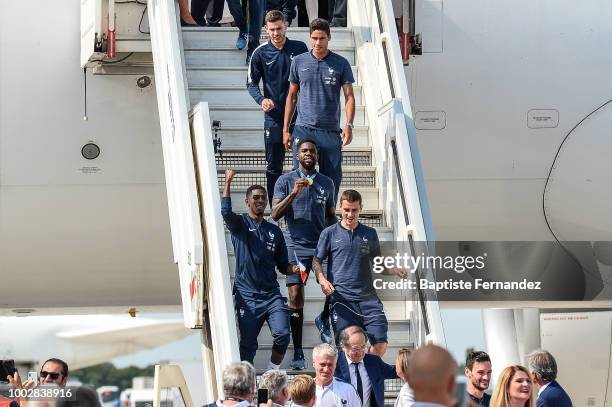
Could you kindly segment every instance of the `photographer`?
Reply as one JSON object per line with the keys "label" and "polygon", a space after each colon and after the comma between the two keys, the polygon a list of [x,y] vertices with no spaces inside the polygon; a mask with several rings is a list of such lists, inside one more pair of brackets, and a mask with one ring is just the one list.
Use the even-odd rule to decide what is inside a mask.
{"label": "photographer", "polygon": [[39,373],[38,384],[31,380],[28,380],[22,383],[19,375],[13,364],[14,374],[9,374],[6,379],[11,387],[19,389],[27,389],[32,388],[39,384],[42,385],[56,385],[60,387],[65,387],[68,377],[68,367],[67,363],[60,359],[56,358],[52,358],[44,361]]}

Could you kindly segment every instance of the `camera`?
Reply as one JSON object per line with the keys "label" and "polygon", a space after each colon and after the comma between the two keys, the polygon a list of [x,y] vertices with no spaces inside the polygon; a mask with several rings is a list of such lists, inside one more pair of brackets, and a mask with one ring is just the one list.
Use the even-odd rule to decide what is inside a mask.
{"label": "camera", "polygon": [[257,392],[257,406],[259,406],[261,404],[266,404],[268,401],[268,389],[264,388],[260,388]]}
{"label": "camera", "polygon": [[15,368],[14,360],[0,360],[0,382],[6,383],[8,382],[7,377],[7,376],[12,375],[18,370]]}

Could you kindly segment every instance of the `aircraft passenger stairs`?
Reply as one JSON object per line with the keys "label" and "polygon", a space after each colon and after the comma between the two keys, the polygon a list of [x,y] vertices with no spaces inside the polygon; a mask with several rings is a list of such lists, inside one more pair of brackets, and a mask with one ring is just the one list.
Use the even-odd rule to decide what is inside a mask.
{"label": "aircraft passenger stairs", "polygon": [[[255,103],[245,88],[247,69],[243,62],[245,53],[236,50],[234,44],[238,32],[235,28],[190,28],[182,29],[182,34],[190,101],[192,106],[203,100],[209,101],[210,119],[220,121],[219,137],[221,142],[216,158],[220,192],[223,186],[225,168],[233,168],[239,171],[232,188],[233,205],[236,212],[241,213],[247,210],[244,200],[245,189],[254,184],[265,185],[265,158],[263,142],[263,113],[260,106]],[[387,225],[381,208],[369,133],[358,69],[355,65],[355,51],[352,30],[344,28],[333,28],[331,48],[350,61],[357,79],[354,89],[356,98],[355,141],[343,151],[343,180],[340,190],[352,188],[362,192],[364,200],[364,212],[360,221],[367,225],[376,227],[382,240],[392,240],[392,232]],[[321,341],[313,321],[322,308],[324,296],[312,277],[306,287],[304,349],[308,368],[312,370],[311,349]],[[411,344],[409,320],[404,302],[392,301],[386,304],[386,312],[390,321],[390,341],[387,359],[392,362],[397,349]],[[259,336],[260,347],[255,362],[258,372],[266,368],[272,346],[272,339],[266,325]],[[309,43],[308,28],[289,28],[288,37]],[[227,246],[230,257],[229,263],[233,279],[235,264],[230,236],[226,230]],[[288,367],[292,354],[292,344],[281,367]],[[286,154],[285,171],[291,170],[291,156]],[[280,289],[287,295],[283,276],[279,274]]]}
{"label": "aircraft passenger stairs", "polygon": [[[229,233],[222,224],[219,198],[226,168],[238,169],[238,174],[231,187],[235,212],[245,212],[244,194],[247,187],[255,183],[265,185],[265,161],[263,141],[263,112],[246,91],[245,51],[237,51],[233,45],[238,31],[232,28],[179,28],[176,7],[173,0],[151,0],[149,4],[149,16],[174,250],[179,269],[186,325],[202,329],[204,368],[218,379],[208,390],[212,395],[219,389],[221,369],[227,362],[238,360],[237,335],[231,293],[235,264]],[[349,8],[349,28],[333,28],[330,48],[350,60],[355,76],[356,109],[354,139],[343,151],[343,179],[340,190],[351,188],[360,191],[364,198],[364,210],[360,221],[377,229],[381,241],[425,241],[433,237],[416,144],[406,83],[390,0],[355,0]],[[385,359],[392,364],[399,347],[419,346],[428,341],[445,344],[435,295],[430,292],[379,291],[389,322],[389,346]],[[312,275],[306,287],[304,345],[307,367],[311,370],[311,350],[319,341],[319,334],[313,322],[323,305],[324,298]],[[268,327],[264,326],[259,336],[259,348],[255,362],[258,372],[264,371],[269,359],[272,342]],[[289,28],[288,37],[309,43],[307,28]],[[293,353],[291,344],[282,366],[287,368]],[[278,274],[279,285],[286,296],[284,277]],[[287,153],[285,170],[290,170],[290,157]],[[431,271],[421,270],[421,276]]]}

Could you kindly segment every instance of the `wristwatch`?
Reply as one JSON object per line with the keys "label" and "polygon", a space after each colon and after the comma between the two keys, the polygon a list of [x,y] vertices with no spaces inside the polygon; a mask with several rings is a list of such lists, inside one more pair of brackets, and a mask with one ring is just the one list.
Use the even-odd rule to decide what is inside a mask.
{"label": "wristwatch", "polygon": [[348,123],[347,121],[346,126],[347,126],[351,128],[352,129],[354,129],[354,124],[352,123]]}

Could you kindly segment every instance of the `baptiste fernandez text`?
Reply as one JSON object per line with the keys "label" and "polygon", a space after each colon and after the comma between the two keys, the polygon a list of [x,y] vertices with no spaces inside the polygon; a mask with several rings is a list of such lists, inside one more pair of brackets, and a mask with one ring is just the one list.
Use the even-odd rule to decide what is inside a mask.
{"label": "baptiste fernandez text", "polygon": [[397,281],[384,281],[381,279],[375,279],[373,283],[374,289],[391,290],[412,290],[416,289],[441,291],[446,290],[470,290],[474,289],[479,290],[541,290],[541,281],[529,281],[526,279],[519,281],[489,281],[481,278],[477,278],[473,281],[454,280],[453,278],[436,281],[431,281],[427,279],[412,280],[404,279]]}

